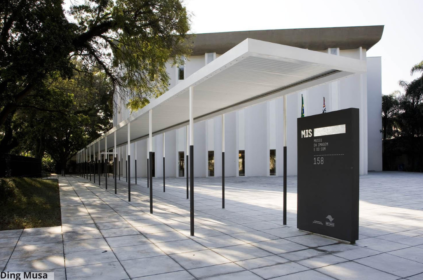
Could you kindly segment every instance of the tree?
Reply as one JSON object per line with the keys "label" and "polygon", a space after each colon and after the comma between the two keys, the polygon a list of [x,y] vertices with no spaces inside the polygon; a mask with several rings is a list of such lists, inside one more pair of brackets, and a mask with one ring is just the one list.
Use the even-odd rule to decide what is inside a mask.
{"label": "tree", "polygon": [[[112,91],[123,96],[143,100],[162,94],[167,88],[169,79],[165,68],[166,61],[172,60],[176,63],[181,62],[181,57],[189,54],[188,34],[189,22],[187,12],[179,0],[86,0],[83,5],[71,5],[69,17],[65,16],[62,0],[3,0],[0,6],[0,125],[4,125],[26,98],[42,85],[44,81],[58,75],[65,79],[73,75],[75,67],[74,61],[80,62],[84,71],[89,70],[97,64],[112,82]],[[146,101],[139,103],[146,105]]]}
{"label": "tree", "polygon": [[382,98],[382,124],[383,138],[384,142],[386,140],[388,136],[391,137],[394,135],[394,130],[395,118],[397,114],[398,110],[398,101],[395,94],[399,94],[399,92],[395,92],[390,95],[383,95]]}
{"label": "tree", "polygon": [[[399,83],[404,90],[403,94],[398,92],[388,96],[383,96],[382,111],[384,150],[384,166],[387,166],[387,157],[393,154],[405,154],[409,160],[410,164],[409,169],[415,171],[422,170],[423,166],[423,75],[410,82],[400,81]],[[411,70],[412,75],[417,72],[423,72],[423,61],[413,67]],[[396,139],[389,144],[389,148],[387,148],[387,137]]]}
{"label": "tree", "polygon": [[19,145],[14,151],[21,153],[30,151],[35,157],[42,158],[47,152],[59,167],[64,170],[68,161],[81,149],[112,127],[113,104],[112,99],[112,84],[105,74],[99,71],[91,73],[77,72],[72,79],[62,79],[58,76],[51,79],[45,88],[36,90],[37,95],[25,100],[25,110],[21,110],[15,115],[14,122],[18,129],[16,134],[20,136]]}

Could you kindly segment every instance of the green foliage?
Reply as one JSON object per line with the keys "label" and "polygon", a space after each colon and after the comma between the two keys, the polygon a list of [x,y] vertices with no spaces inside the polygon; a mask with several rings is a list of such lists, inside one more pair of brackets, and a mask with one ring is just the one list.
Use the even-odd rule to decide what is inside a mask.
{"label": "green foliage", "polygon": [[182,56],[189,55],[190,51],[188,40],[189,20],[186,10],[179,0],[131,0],[101,1],[93,0],[71,6],[69,11],[74,20],[66,18],[62,0],[6,0],[0,4],[0,124],[4,124],[7,117],[15,107],[46,79],[57,74],[64,78],[72,77],[75,58],[82,64],[84,70],[88,70],[97,65],[112,81],[113,91],[118,90],[122,97],[139,98],[158,96],[167,89],[169,79],[165,70],[166,62],[171,60],[175,63],[181,63]]}
{"label": "green foliage", "polygon": [[52,157],[48,154],[44,154],[44,156],[42,158],[42,169],[43,171],[52,172],[54,171],[55,163]]}
{"label": "green foliage", "polygon": [[[404,88],[404,93],[396,92],[387,96],[383,96],[382,101],[382,114],[384,141],[384,168],[389,165],[388,158],[389,154],[403,155],[409,158],[410,165],[407,169],[415,171],[423,170],[423,75],[408,83],[404,81],[400,81],[400,85]],[[411,73],[419,72],[423,72],[423,61],[412,68]],[[389,144],[385,142],[390,139],[396,140]]]}

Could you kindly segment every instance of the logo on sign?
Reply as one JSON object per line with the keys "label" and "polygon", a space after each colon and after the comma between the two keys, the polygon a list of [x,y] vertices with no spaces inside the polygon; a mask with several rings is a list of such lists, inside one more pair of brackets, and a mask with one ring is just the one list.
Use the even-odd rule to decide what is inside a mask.
{"label": "logo on sign", "polygon": [[308,129],[306,130],[302,130],[301,133],[301,138],[309,138],[313,136],[312,129]]}
{"label": "logo on sign", "polygon": [[329,221],[326,221],[326,226],[333,227],[336,225],[333,223],[334,219],[331,215],[329,215],[325,218]]}

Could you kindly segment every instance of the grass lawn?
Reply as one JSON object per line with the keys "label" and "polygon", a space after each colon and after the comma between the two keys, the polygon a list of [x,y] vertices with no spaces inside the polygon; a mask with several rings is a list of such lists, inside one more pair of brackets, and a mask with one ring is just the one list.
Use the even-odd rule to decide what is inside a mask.
{"label": "grass lawn", "polygon": [[61,216],[59,190],[58,182],[55,180],[46,180],[31,178],[16,178],[4,179],[0,178],[0,230],[6,230],[39,227],[57,226],[61,225]]}

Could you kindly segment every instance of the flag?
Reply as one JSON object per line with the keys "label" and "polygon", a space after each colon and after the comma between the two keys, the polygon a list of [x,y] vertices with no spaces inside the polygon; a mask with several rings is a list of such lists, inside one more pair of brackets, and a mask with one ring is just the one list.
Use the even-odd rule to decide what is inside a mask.
{"label": "flag", "polygon": [[302,94],[301,96],[302,100],[301,115],[302,119],[305,115],[304,114],[304,99]]}
{"label": "flag", "polygon": [[323,97],[323,112],[321,113],[326,113],[325,101],[325,97]]}

